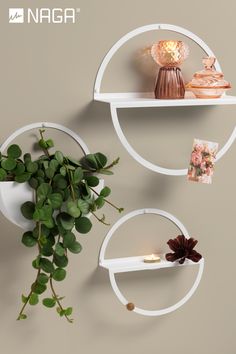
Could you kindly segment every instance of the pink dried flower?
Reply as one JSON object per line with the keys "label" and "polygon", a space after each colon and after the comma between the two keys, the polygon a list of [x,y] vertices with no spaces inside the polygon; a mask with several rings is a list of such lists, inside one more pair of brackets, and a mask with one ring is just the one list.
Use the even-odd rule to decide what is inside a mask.
{"label": "pink dried flower", "polygon": [[202,161],[202,157],[201,153],[200,153],[193,151],[191,157],[191,162],[192,162],[194,166],[198,166],[200,165]]}

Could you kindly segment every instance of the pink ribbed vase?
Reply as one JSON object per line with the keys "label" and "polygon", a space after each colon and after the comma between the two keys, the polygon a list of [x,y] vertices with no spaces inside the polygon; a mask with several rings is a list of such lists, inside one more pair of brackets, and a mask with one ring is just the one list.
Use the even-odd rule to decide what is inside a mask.
{"label": "pink ribbed vase", "polygon": [[183,99],[185,95],[185,87],[183,77],[181,71],[179,67],[175,67],[165,66],[160,68],[156,83],[155,90],[155,98],[160,99]]}

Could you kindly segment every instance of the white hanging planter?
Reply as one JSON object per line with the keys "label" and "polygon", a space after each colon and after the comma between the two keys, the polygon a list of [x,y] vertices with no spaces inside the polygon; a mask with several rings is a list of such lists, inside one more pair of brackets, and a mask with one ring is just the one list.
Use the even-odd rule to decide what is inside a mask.
{"label": "white hanging planter", "polygon": [[[21,210],[21,206],[24,202],[29,201],[34,201],[34,193],[33,189],[29,186],[28,182],[22,183],[18,183],[14,181],[5,181],[0,183],[0,210],[5,217],[14,224],[20,227],[25,230],[31,230],[34,226],[34,222],[28,220],[22,215]],[[33,129],[42,128],[50,128],[62,131],[68,135],[78,143],[85,155],[86,154],[90,154],[89,150],[87,146],[81,138],[75,133],[69,129],[61,125],[53,123],[41,123],[36,123],[25,126],[17,130],[12,134],[8,138],[1,146],[0,151],[3,152],[7,147],[15,138],[23,133]],[[104,181],[105,180],[101,179],[98,186],[94,190],[99,194],[104,186]],[[87,215],[87,217],[91,217],[91,213]]]}
{"label": "white hanging planter", "polygon": [[[27,182],[23,183],[18,183],[14,181],[8,181],[4,182],[0,182],[0,210],[2,213],[9,221],[25,230],[31,230],[35,225],[33,221],[28,220],[22,215],[21,210],[21,205],[27,201],[34,201],[34,195],[33,197],[34,192]],[[104,185],[104,181],[105,180],[101,179],[98,186],[94,188],[98,194],[103,189]],[[92,214],[90,212],[86,217],[90,218]]]}
{"label": "white hanging planter", "polygon": [[25,183],[19,183],[12,181],[8,181],[6,182],[0,182],[0,209],[3,215],[10,221],[23,229],[28,229],[28,230],[32,229],[34,225],[32,221],[28,220],[22,215],[21,210],[21,206],[24,202],[29,201],[33,201],[33,191],[27,182]]}

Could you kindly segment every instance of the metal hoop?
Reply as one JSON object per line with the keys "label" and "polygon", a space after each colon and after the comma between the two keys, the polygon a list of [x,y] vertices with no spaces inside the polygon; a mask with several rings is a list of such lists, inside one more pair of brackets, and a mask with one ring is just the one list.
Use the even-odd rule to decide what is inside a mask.
{"label": "metal hoop", "polygon": [[[103,242],[100,252],[99,259],[99,263],[102,267],[105,260],[105,252],[109,242],[116,230],[123,224],[128,220],[139,215],[148,214],[155,214],[166,218],[176,225],[185,237],[189,238],[188,232],[185,227],[176,217],[171,214],[161,210],[157,209],[147,209],[143,209],[135,210],[131,212],[124,216],[115,223],[107,234]],[[193,285],[186,295],[179,301],[175,304],[166,308],[159,310],[147,310],[137,307],[135,307],[133,311],[139,314],[147,316],[160,316],[171,312],[176,310],[188,301],[192,296],[196,290],[201,280],[204,268],[204,258],[198,263],[199,267],[197,276],[195,281]],[[118,298],[122,304],[126,306],[129,302],[124,296],[119,289],[115,277],[115,273],[109,268],[109,275],[112,288]]]}
{"label": "metal hoop", "polygon": [[50,128],[58,130],[63,132],[71,137],[80,147],[84,154],[89,154],[89,150],[87,146],[83,140],[76,133],[64,126],[59,124],[47,122],[38,122],[36,123],[30,124],[22,127],[18,129],[9,136],[0,147],[0,151],[3,152],[7,147],[15,138],[24,133],[31,130],[39,128]]}
{"label": "metal hoop", "polygon": [[[28,200],[33,200],[33,190],[29,187],[28,183],[16,183],[12,181],[10,182],[6,182],[0,183],[0,210],[7,219],[16,225],[20,227],[25,230],[30,230],[33,226],[31,221],[24,218],[20,210],[21,205]],[[42,128],[50,128],[55,129],[61,131],[71,137],[79,146],[82,150],[84,154],[89,154],[89,150],[87,146],[83,140],[75,133],[69,129],[61,125],[53,123],[45,122],[39,122],[24,126],[12,133],[5,141],[0,147],[0,151],[3,152],[7,147],[15,138],[24,133],[33,129]],[[104,180],[100,180],[99,185],[95,188],[98,193],[104,187]],[[86,216],[90,217],[91,213]]]}
{"label": "metal hoop", "polygon": [[[149,31],[160,30],[167,30],[182,34],[187,37],[193,41],[202,48],[205,53],[209,56],[215,56],[213,52],[205,42],[200,38],[193,33],[181,27],[169,24],[152,24],[137,28],[130,32],[125,35],[113,45],[104,58],[101,64],[96,77],[94,88],[94,98],[96,98],[96,95],[100,93],[101,85],[104,74],[107,67],[114,54],[129,40],[136,36]],[[146,168],[159,173],[168,175],[177,176],[186,175],[188,170],[186,169],[170,169],[166,168],[156,165],[145,159],[135,151],[133,147],[130,145],[123,132],[118,118],[116,102],[110,103],[110,107],[113,124],[118,137],[120,141],[127,151],[135,160]],[[229,149],[234,142],[236,138],[236,127],[235,127],[229,138],[222,148],[219,151],[216,156],[216,161],[218,161]],[[222,71],[218,60],[216,60],[215,67],[217,71]]]}
{"label": "metal hoop", "polygon": [[[182,34],[189,38],[201,47],[205,53],[209,56],[215,56],[213,52],[204,41],[193,33],[184,28],[177,26],[169,24],[152,24],[150,25],[142,26],[126,34],[113,45],[104,58],[99,68],[96,78],[94,88],[94,94],[100,93],[101,84],[106,68],[114,54],[128,41],[133,38],[143,33],[156,30],[167,30]],[[217,71],[222,71],[218,60],[215,61],[215,67]]]}

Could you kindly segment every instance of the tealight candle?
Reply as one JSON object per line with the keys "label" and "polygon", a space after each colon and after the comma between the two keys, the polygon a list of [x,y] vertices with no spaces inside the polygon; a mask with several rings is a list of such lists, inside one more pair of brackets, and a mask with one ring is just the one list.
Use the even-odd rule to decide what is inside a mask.
{"label": "tealight candle", "polygon": [[162,261],[160,260],[162,259],[158,256],[154,254],[149,255],[144,257],[144,262],[147,263],[154,263]]}

